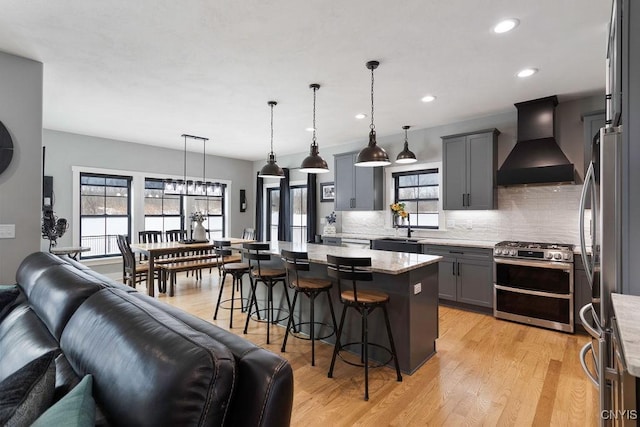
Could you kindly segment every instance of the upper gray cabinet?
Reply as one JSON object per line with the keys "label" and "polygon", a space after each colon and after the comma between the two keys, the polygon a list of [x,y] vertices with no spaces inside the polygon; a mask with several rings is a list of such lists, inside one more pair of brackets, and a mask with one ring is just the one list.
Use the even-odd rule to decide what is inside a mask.
{"label": "upper gray cabinet", "polygon": [[497,164],[497,140],[500,132],[496,129],[485,130],[469,133],[446,136],[442,137],[443,143],[443,210],[480,210],[495,209],[496,203],[494,178]]}
{"label": "upper gray cabinet", "polygon": [[338,211],[352,211],[381,210],[383,207],[383,167],[357,167],[354,165],[358,153],[345,153],[334,156],[335,164],[334,172],[335,176],[335,209]]}

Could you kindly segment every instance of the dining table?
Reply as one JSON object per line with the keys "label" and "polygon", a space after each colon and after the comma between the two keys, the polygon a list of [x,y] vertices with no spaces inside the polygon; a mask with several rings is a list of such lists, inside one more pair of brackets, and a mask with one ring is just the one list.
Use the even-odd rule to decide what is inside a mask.
{"label": "dining table", "polygon": [[[155,275],[156,261],[159,257],[170,256],[192,251],[204,251],[214,249],[213,241],[199,242],[194,243],[190,242],[168,241],[170,242],[144,243],[133,243],[130,245],[133,252],[141,254],[148,258],[147,283],[148,296],[154,297],[155,293],[155,284],[154,279]],[[233,245],[238,245],[244,243],[248,243],[256,240],[252,240],[239,238],[223,238],[215,240],[228,241]]]}

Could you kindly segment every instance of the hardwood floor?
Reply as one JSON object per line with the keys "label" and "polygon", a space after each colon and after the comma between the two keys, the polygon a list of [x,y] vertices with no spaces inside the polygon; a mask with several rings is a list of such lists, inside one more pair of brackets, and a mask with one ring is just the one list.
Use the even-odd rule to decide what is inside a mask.
{"label": "hardwood floor", "polygon": [[[242,334],[245,315],[235,310],[233,332],[288,358],[294,370],[295,391],[292,426],[387,426],[440,425],[569,426],[597,425],[597,392],[583,373],[579,362],[578,351],[590,339],[585,335],[561,333],[499,320],[489,316],[440,306],[440,337],[437,341],[437,354],[411,376],[403,374],[403,382],[396,382],[393,369],[383,368],[370,371],[370,401],[363,401],[363,370],[337,361],[333,379],[326,378],[333,347],[322,343],[316,345],[316,367],[310,365],[310,342],[290,338],[286,353],[280,353],[284,328],[272,327],[272,345],[266,345],[265,325],[252,321],[247,335]],[[161,293],[159,299],[227,329],[229,310],[220,310],[217,322],[212,320],[218,289],[218,278],[215,272],[210,276],[205,273],[202,283],[180,275],[174,298]]]}

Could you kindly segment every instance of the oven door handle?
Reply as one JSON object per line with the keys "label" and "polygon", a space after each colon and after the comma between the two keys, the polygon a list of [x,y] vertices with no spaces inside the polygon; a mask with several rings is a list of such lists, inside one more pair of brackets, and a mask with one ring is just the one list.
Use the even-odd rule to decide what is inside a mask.
{"label": "oven door handle", "polygon": [[504,264],[534,267],[546,268],[564,270],[569,272],[573,272],[573,264],[569,263],[561,262],[553,262],[518,259],[494,258],[494,262],[497,264]]}
{"label": "oven door handle", "polygon": [[586,355],[589,351],[593,352],[592,342],[585,344],[580,351],[580,362],[584,371],[589,379],[594,385],[599,390],[599,382],[597,376],[592,373],[588,367],[586,363]]}
{"label": "oven door handle", "polygon": [[554,293],[517,288],[495,284],[494,285],[495,289],[507,291],[517,293],[531,295],[536,296],[553,298],[560,299],[571,299],[572,295],[570,294],[564,294]]}

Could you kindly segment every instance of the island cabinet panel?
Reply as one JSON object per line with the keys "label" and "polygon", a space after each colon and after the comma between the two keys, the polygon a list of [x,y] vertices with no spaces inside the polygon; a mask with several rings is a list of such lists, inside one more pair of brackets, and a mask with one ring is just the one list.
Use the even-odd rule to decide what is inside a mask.
{"label": "island cabinet panel", "polygon": [[496,208],[495,183],[495,175],[497,164],[497,139],[500,132],[496,129],[442,137],[443,143],[443,209],[448,210],[481,210],[492,209]]}
{"label": "island cabinet panel", "polygon": [[493,308],[493,262],[491,249],[446,246],[436,245],[424,245],[423,252],[430,255],[438,255],[443,257],[439,264],[439,299],[453,301],[480,307]]}
{"label": "island cabinet panel", "polygon": [[357,158],[357,153],[346,153],[334,156],[335,192],[335,209],[339,211],[352,211],[381,210],[383,207],[383,171],[382,167],[356,167],[354,164]]}

